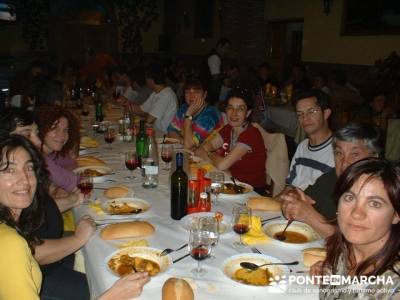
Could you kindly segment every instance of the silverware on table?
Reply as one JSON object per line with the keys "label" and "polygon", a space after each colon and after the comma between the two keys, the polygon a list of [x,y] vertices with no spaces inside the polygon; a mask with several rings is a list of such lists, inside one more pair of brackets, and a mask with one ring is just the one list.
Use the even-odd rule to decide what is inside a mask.
{"label": "silverware on table", "polygon": [[176,249],[167,248],[163,250],[160,254],[160,256],[164,256],[176,251],[178,251],[188,246],[187,242],[186,244],[185,244],[180,247]]}
{"label": "silverware on table", "polygon": [[189,253],[177,259],[173,260],[173,263],[176,263],[180,261],[189,256],[191,255]]}
{"label": "silverware on table", "polygon": [[281,216],[275,216],[277,217],[272,217],[267,219],[261,220],[261,224],[263,224],[269,221],[281,218]]}
{"label": "silverware on table", "polygon": [[251,247],[251,251],[254,253],[259,254],[264,254],[262,252],[255,247]]}
{"label": "silverware on table", "polygon": [[243,268],[253,271],[259,269],[260,267],[272,265],[298,265],[299,263],[298,261],[294,261],[292,262],[270,262],[259,265],[256,264],[251,262],[241,262],[240,265]]}

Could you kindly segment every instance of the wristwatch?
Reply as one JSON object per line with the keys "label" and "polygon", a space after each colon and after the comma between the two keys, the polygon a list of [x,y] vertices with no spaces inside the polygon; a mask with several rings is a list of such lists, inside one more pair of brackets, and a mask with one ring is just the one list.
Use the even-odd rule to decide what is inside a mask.
{"label": "wristwatch", "polygon": [[189,115],[185,115],[185,119],[193,120],[193,116]]}

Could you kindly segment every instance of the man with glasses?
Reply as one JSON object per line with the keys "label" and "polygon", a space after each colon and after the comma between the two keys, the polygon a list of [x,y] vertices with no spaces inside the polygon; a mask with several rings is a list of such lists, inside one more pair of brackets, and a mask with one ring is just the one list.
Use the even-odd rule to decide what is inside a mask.
{"label": "man with glasses", "polygon": [[332,146],[332,133],[329,127],[328,120],[331,114],[330,103],[329,96],[319,90],[311,89],[313,90],[300,91],[294,95],[294,103],[299,124],[308,137],[299,144],[290,165],[290,171],[286,181],[289,186],[297,187],[303,190],[314,183],[317,178],[334,168],[334,160]]}

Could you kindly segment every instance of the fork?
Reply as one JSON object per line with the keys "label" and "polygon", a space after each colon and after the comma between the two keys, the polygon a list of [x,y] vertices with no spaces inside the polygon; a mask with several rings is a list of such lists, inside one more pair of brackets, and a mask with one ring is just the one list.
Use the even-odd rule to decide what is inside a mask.
{"label": "fork", "polygon": [[251,251],[254,253],[260,254],[264,254],[262,252],[255,247],[251,247]]}
{"label": "fork", "polygon": [[160,256],[164,256],[176,251],[178,251],[188,246],[187,242],[186,244],[185,244],[180,247],[176,249],[167,248],[163,250],[160,254]]}

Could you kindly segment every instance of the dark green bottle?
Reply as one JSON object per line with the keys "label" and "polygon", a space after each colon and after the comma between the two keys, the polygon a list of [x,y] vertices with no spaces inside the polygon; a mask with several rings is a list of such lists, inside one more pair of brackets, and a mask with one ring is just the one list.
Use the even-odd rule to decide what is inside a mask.
{"label": "dark green bottle", "polygon": [[188,188],[188,177],[183,168],[183,153],[176,153],[176,169],[171,176],[171,217],[176,220],[179,220],[186,215],[187,204]]}
{"label": "dark green bottle", "polygon": [[147,136],[145,130],[145,124],[144,120],[140,120],[140,123],[139,132],[136,139],[136,151],[139,163],[139,167],[142,167],[142,159],[146,148],[147,140]]}
{"label": "dark green bottle", "polygon": [[103,104],[98,94],[95,101],[95,118],[97,122],[102,122],[104,118],[103,113]]}

